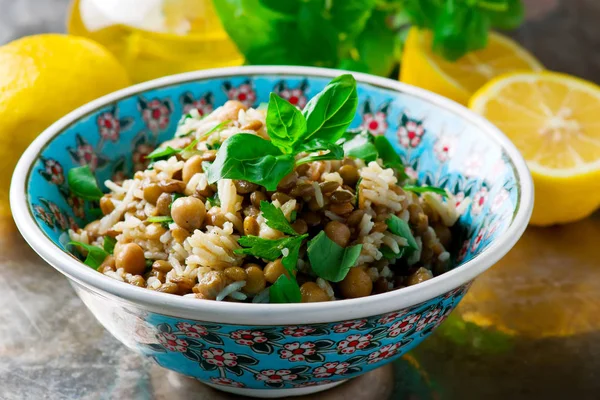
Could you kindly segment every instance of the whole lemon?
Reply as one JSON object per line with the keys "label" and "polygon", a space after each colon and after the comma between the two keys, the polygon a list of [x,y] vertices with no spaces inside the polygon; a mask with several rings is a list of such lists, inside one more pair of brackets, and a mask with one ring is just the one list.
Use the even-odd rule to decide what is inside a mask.
{"label": "whole lemon", "polygon": [[0,216],[9,215],[8,194],[12,172],[20,156],[29,144],[46,128],[58,119],[74,109],[98,97],[129,85],[130,81],[125,70],[113,55],[100,45],[90,40],[80,37],[55,34],[41,34],[22,38],[0,47],[0,172]]}

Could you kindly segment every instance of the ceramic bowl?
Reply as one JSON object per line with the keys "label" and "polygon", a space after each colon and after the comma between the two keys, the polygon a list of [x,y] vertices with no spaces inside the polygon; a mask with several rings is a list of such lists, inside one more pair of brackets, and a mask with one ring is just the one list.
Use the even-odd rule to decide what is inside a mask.
{"label": "ceramic bowl", "polygon": [[166,368],[185,374],[225,391],[265,398],[303,394],[326,389],[398,358],[432,333],[458,304],[474,278],[507,254],[525,229],[532,209],[532,181],[524,161],[510,141],[491,124],[459,105],[434,94],[387,79],[357,73],[359,108],[352,127],[361,126],[375,134],[388,136],[403,159],[409,175],[418,177],[421,183],[445,187],[457,194],[456,202],[471,201],[458,223],[461,227],[455,256],[455,266],[451,271],[415,286],[359,299],[307,304],[247,304],[198,300],[150,291],[117,281],[88,268],[65,251],[68,229],[83,225],[89,218],[90,205],[70,195],[64,175],[72,167],[88,164],[100,181],[122,178],[146,163],[144,157],[156,144],[173,136],[179,117],[195,107],[204,115],[231,98],[251,106],[267,101],[271,90],[301,107],[340,71],[298,67],[241,67],[188,73],[155,80],[112,93],[72,112],[43,132],[24,153],[15,171],[10,194],[13,214],[21,233],[37,253],[70,280],[78,295],[99,321],[122,343]]}

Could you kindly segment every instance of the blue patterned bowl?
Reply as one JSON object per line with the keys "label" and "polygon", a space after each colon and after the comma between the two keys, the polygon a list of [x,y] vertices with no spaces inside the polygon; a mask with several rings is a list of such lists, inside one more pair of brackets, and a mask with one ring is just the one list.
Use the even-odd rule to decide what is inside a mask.
{"label": "blue patterned bowl", "polygon": [[422,183],[446,187],[457,194],[457,202],[470,197],[472,203],[461,217],[461,245],[453,270],[416,286],[359,299],[322,303],[281,305],[201,301],[151,291],[122,283],[90,269],[65,252],[66,229],[86,223],[89,204],[69,194],[64,173],[74,166],[89,164],[100,181],[130,174],[158,142],[171,138],[180,115],[195,107],[205,114],[229,99],[237,99],[251,106],[266,101],[271,90],[301,106],[340,71],[295,67],[243,67],[182,74],[137,85],[103,97],[72,112],[42,133],[23,155],[15,171],[10,194],[13,213],[19,229],[31,246],[52,266],[67,276],[83,301],[101,323],[120,341],[166,368],[194,377],[205,383],[226,391],[265,398],[303,394],[326,389],[391,361],[413,348],[441,324],[462,298],[473,279],[507,253],[525,229],[532,209],[532,182],[525,163],[514,146],[492,125],[459,105],[431,93],[390,80],[356,73],[361,110],[352,123],[389,138],[405,161],[408,173],[418,177]]}

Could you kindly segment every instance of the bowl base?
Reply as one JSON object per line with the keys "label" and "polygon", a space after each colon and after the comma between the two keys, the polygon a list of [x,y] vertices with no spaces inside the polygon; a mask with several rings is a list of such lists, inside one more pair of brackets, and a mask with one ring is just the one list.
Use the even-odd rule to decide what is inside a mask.
{"label": "bowl base", "polygon": [[280,389],[259,389],[237,388],[203,382],[203,384],[220,391],[242,396],[257,398],[286,398],[294,396],[299,396],[308,395],[327,390],[342,384],[349,380],[344,380],[340,381],[321,385],[302,388]]}

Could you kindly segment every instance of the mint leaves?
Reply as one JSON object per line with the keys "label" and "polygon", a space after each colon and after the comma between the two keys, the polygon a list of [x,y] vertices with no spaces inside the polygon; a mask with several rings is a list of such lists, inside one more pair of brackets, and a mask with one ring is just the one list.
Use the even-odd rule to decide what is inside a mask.
{"label": "mint leaves", "polygon": [[[352,75],[346,74],[333,79],[326,87],[309,102],[303,112],[282,98],[272,93],[268,105],[266,125],[270,141],[251,134],[236,134],[225,140],[219,149],[215,160],[206,170],[209,183],[214,183],[221,179],[233,179],[244,180],[264,186],[268,190],[275,191],[280,180],[293,171],[295,166],[305,163],[320,160],[338,160],[344,158],[344,151],[336,142],[344,133],[354,118],[358,101],[356,83]],[[325,151],[324,154],[308,156],[296,161],[297,155],[304,152],[311,153]]]}
{"label": "mint leaves", "polygon": [[343,248],[330,239],[323,230],[318,235],[313,238],[309,243],[307,251],[312,269],[319,277],[332,282],[339,282],[345,278],[351,267],[353,267],[360,254],[362,249],[362,245],[355,245],[347,248]]}
{"label": "mint leaves", "polygon": [[92,172],[88,165],[83,166],[70,169],[67,175],[67,179],[70,190],[76,196],[88,200],[99,200],[104,194],[100,189]]}

